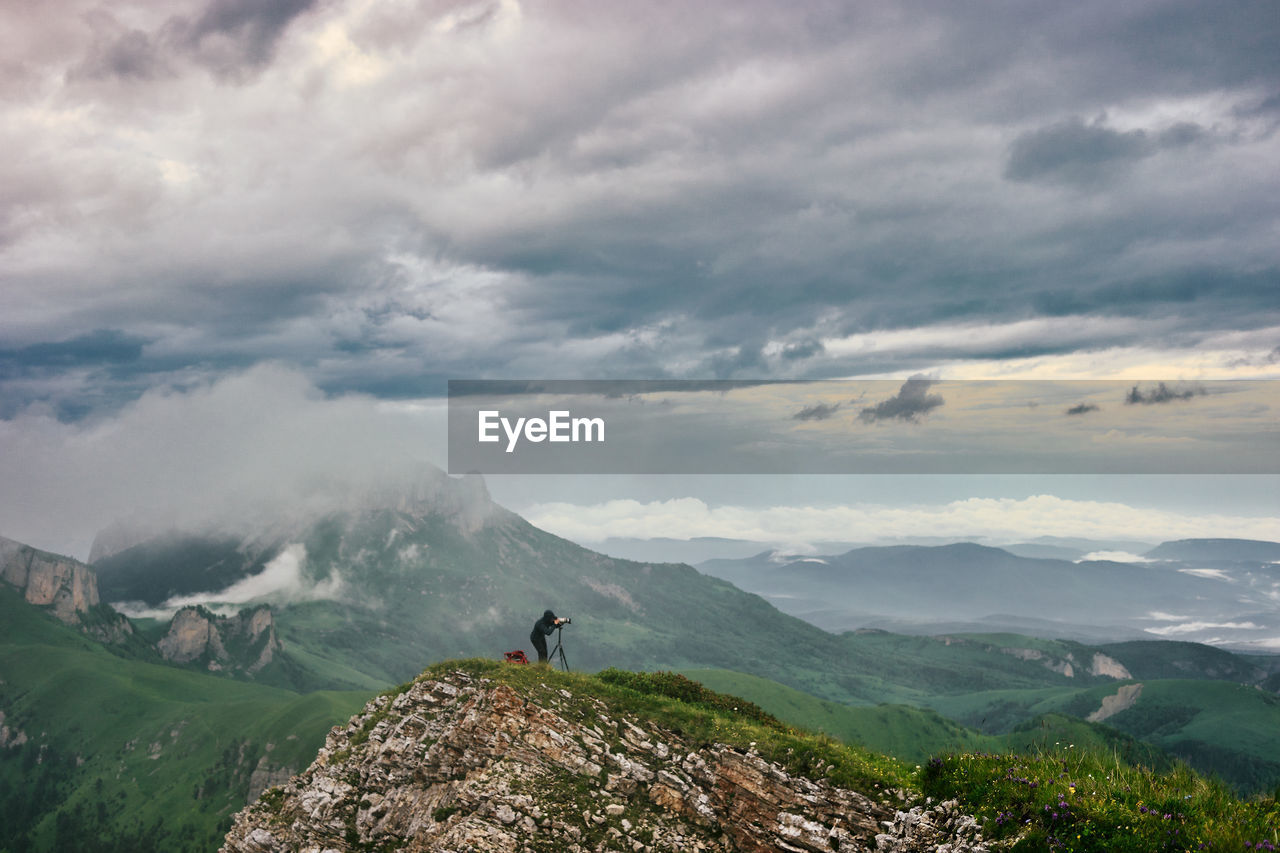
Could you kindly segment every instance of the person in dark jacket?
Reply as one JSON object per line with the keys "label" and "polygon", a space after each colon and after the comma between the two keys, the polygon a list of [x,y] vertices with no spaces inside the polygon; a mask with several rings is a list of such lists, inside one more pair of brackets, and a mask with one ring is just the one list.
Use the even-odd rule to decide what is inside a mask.
{"label": "person in dark jacket", "polygon": [[558,627],[571,620],[558,618],[549,608],[535,624],[531,632],[530,638],[537,652],[539,663],[546,663],[548,659],[548,652],[546,638]]}

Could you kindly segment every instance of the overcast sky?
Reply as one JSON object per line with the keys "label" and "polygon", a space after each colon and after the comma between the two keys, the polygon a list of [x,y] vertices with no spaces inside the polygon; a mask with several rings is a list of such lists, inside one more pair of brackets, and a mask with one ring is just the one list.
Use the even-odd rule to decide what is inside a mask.
{"label": "overcast sky", "polygon": [[[186,478],[218,494],[250,488],[219,470],[287,494],[341,450],[343,467],[382,466],[396,453],[443,462],[438,402],[448,378],[627,378],[1030,377],[1171,380],[1280,377],[1280,7],[1273,2],[711,2],[448,2],[416,0],[0,0],[0,533],[55,549],[81,550],[88,529],[132,502],[172,506]],[[1252,481],[1253,518],[1277,515],[1277,487]],[[698,481],[664,480],[670,498],[696,495]],[[535,489],[503,485],[494,494],[532,503]],[[556,502],[573,498],[573,483],[546,483]]]}

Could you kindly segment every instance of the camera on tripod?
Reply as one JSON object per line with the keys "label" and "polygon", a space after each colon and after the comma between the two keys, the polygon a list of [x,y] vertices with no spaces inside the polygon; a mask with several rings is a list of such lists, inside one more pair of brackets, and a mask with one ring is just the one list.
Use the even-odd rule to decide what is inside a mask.
{"label": "camera on tripod", "polygon": [[556,645],[550,656],[553,667],[557,658],[563,670],[567,672],[569,668],[562,644],[560,628],[561,630],[564,625],[571,624],[572,619],[565,617],[555,619],[556,637]]}

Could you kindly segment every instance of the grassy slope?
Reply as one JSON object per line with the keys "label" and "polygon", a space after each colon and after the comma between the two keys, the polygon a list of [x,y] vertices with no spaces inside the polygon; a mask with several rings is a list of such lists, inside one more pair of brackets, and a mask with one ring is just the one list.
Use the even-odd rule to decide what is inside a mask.
{"label": "grassy slope", "polygon": [[301,768],[311,761],[329,727],[348,717],[365,700],[367,694],[317,693],[307,695],[119,657],[26,604],[8,587],[0,589],[0,706],[8,726],[27,735],[28,743],[0,751],[0,849],[19,850],[213,850],[231,814],[244,803],[252,772],[265,754],[269,766]]}
{"label": "grassy slope", "polygon": [[[1142,694],[1133,707],[1107,719],[1107,725],[1160,747],[1187,760],[1205,772],[1214,772],[1243,790],[1275,790],[1280,782],[1280,698],[1254,687],[1219,681],[1183,680],[1144,680]],[[1089,706],[1097,707],[1107,691],[1096,687],[1067,698],[1048,703],[1068,713],[1083,714]]]}
{"label": "grassy slope", "polygon": [[711,689],[743,697],[791,725],[828,735],[910,762],[922,763],[934,755],[959,752],[1000,753],[1038,751],[1064,745],[1118,754],[1132,761],[1168,768],[1172,764],[1160,750],[1149,748],[1117,730],[1053,712],[1028,719],[1014,730],[1002,735],[987,734],[960,725],[928,709],[894,705],[851,707],[823,700],[765,679],[726,670],[688,670],[683,674]]}
{"label": "grassy slope", "polygon": [[927,709],[898,705],[861,706],[853,707],[818,698],[770,680],[727,670],[683,670],[682,674],[716,691],[741,696],[788,723],[811,731],[824,733],[848,743],[855,743],[911,762],[922,762],[936,753],[958,750],[993,751],[1001,747],[999,738],[968,729]]}

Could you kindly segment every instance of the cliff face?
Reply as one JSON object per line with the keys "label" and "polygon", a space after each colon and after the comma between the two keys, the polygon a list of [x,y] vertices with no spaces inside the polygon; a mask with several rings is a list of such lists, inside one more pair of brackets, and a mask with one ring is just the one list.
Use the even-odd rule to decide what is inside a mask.
{"label": "cliff face", "polygon": [[272,610],[264,605],[229,617],[217,616],[204,608],[194,606],[181,609],[174,615],[166,635],[157,642],[157,649],[165,659],[175,663],[204,662],[209,670],[236,669],[254,673],[270,663],[282,646],[276,635]]}
{"label": "cliff face", "polygon": [[334,728],[312,767],[237,815],[222,852],[398,850],[414,851],[645,851],[671,850],[776,851],[905,851],[946,849],[955,852],[984,850],[973,822],[942,807],[901,812],[886,804],[893,794],[878,790],[875,797],[792,774],[748,748],[696,744],[639,716],[616,711],[597,698],[545,687],[534,697],[498,681],[458,671],[440,678],[418,680],[402,693],[375,698],[345,727]]}
{"label": "cliff face", "polygon": [[80,614],[86,613],[99,603],[96,574],[89,567],[77,561],[46,553],[0,536],[0,578],[22,590],[27,601],[33,605],[50,607],[57,618],[69,624],[77,624]]}

